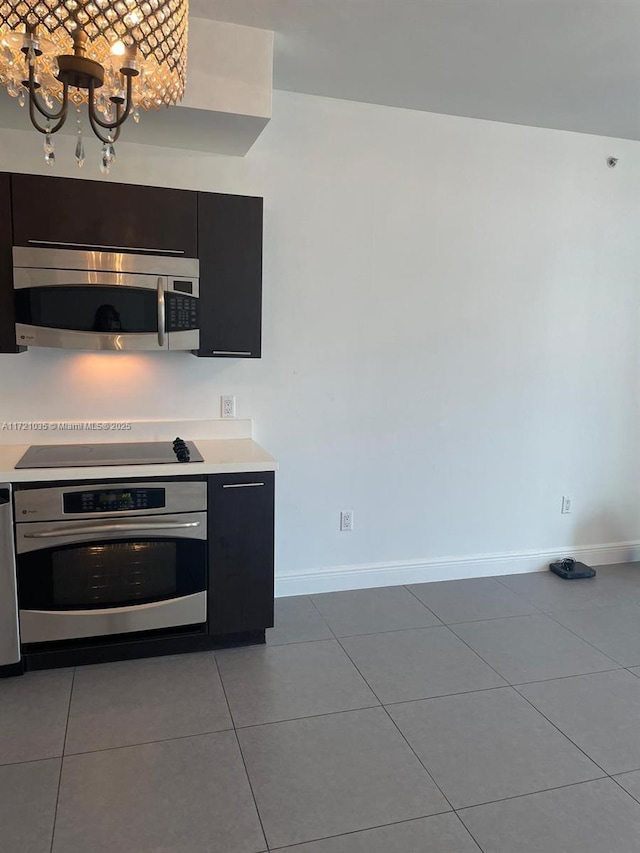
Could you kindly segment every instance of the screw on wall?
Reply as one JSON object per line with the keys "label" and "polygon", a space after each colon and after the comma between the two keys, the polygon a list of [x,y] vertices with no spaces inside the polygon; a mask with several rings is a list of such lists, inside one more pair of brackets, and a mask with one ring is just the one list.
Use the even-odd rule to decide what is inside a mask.
{"label": "screw on wall", "polygon": [[608,157],[606,161],[609,168],[614,168],[617,164],[619,162],[619,158],[615,157]]}

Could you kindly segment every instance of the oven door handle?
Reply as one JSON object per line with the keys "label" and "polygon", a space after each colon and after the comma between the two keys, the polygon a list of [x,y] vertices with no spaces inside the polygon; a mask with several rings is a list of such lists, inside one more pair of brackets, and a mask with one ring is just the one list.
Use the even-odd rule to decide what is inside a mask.
{"label": "oven door handle", "polygon": [[155,523],[139,524],[122,524],[124,523],[58,528],[52,528],[48,530],[23,534],[24,539],[37,539],[60,538],[85,534],[115,533],[122,532],[152,532],[152,531],[196,528],[200,526],[201,521],[193,521],[189,522]]}

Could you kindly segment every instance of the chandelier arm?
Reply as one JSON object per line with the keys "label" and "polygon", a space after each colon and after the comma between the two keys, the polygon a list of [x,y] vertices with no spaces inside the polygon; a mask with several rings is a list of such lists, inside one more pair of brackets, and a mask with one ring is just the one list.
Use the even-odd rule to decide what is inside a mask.
{"label": "chandelier arm", "polygon": [[[121,126],[117,126],[114,133],[109,136],[104,136],[101,131],[99,125],[94,120],[94,113],[91,108],[92,100],[92,93],[90,88],[89,99],[89,104],[88,115],[90,124],[93,131],[96,136],[105,146],[116,142],[120,136]],[[121,105],[117,105],[117,118],[120,118]]]}
{"label": "chandelier arm", "polygon": [[95,135],[102,143],[106,145],[110,144],[111,140],[109,137],[103,135],[98,125],[94,121],[91,111],[89,111],[88,114],[90,124],[93,131]]}
{"label": "chandelier arm", "polygon": [[[120,137],[122,127],[122,123],[116,127],[114,134],[112,135],[113,143],[117,142]],[[122,104],[116,104],[116,118],[118,121],[121,117],[123,106]],[[128,110],[125,114],[128,118]]]}
{"label": "chandelier arm", "polygon": [[56,124],[49,128],[42,128],[38,123],[35,109],[38,105],[33,95],[29,99],[29,114],[31,122],[35,129],[44,134],[48,133],[53,134],[60,130],[65,123],[67,117],[68,107],[68,88],[65,83],[63,93],[63,107],[61,111],[54,116],[50,116],[42,110],[39,111],[44,114],[48,121],[59,118]]}
{"label": "chandelier arm", "polygon": [[68,85],[65,81],[63,85],[63,91],[62,104],[60,110],[55,113],[51,113],[39,104],[37,98],[37,90],[35,86],[34,67],[29,64],[29,73],[28,86],[30,106],[31,111],[31,104],[49,121],[55,121],[59,119],[63,119],[61,127],[66,117],[68,106]]}
{"label": "chandelier arm", "polygon": [[105,122],[99,118],[95,109],[95,100],[94,96],[95,88],[93,81],[89,84],[89,95],[88,110],[90,120],[95,133],[94,123],[104,129],[112,131],[120,128],[128,118],[132,103],[132,77],[127,75],[126,105],[120,116],[121,105],[117,103],[117,117],[115,122]]}

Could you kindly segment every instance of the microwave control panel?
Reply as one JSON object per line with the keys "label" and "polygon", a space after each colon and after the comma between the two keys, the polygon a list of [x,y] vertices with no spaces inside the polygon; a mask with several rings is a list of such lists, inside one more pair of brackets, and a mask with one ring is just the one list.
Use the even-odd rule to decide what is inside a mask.
{"label": "microwave control panel", "polygon": [[[165,294],[166,310],[166,332],[177,331],[198,330],[198,298],[173,292],[169,292]],[[174,288],[181,283],[173,282]]]}
{"label": "microwave control panel", "polygon": [[87,491],[67,493],[63,495],[64,514],[111,513],[125,511],[135,511],[161,508],[166,505],[165,488],[131,488],[126,490],[105,490]]}

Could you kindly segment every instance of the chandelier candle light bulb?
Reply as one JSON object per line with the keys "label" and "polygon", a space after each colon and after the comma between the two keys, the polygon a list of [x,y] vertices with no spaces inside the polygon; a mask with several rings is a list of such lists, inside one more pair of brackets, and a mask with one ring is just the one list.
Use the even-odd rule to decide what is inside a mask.
{"label": "chandelier candle light bulb", "polygon": [[[78,108],[86,104],[89,123],[95,135],[102,143],[101,170],[106,174],[115,157],[114,143],[118,140],[122,126],[131,114],[138,123],[141,110],[175,105],[183,98],[186,79],[188,24],[188,0],[0,0],[0,84],[23,105],[27,104],[32,125],[45,136],[45,159],[50,166],[55,160],[51,137],[65,125],[70,102]],[[84,149],[79,115],[76,161],[80,168],[84,162]]]}

